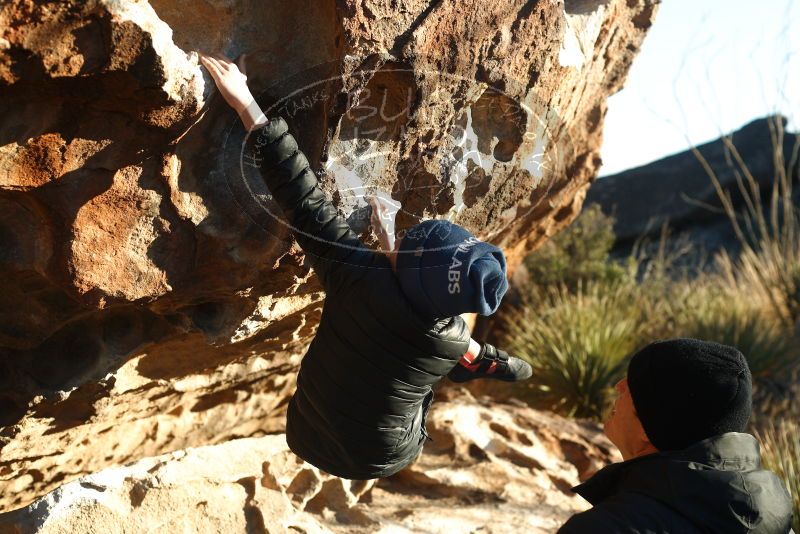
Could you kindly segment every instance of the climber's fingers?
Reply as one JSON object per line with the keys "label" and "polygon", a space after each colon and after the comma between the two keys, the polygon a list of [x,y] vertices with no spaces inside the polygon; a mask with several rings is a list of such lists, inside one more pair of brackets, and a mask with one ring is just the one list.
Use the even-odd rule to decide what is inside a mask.
{"label": "climber's fingers", "polygon": [[246,75],[246,68],[245,59],[246,53],[242,53],[239,57],[237,63],[237,65],[242,74]]}
{"label": "climber's fingers", "polygon": [[221,83],[224,77],[224,73],[218,64],[210,61],[208,61],[206,66],[210,74],[217,84],[218,85]]}
{"label": "climber's fingers", "polygon": [[380,219],[379,215],[380,207],[375,197],[373,196],[369,196],[364,198],[371,207],[370,217],[372,224],[376,224]]}
{"label": "climber's fingers", "polygon": [[208,62],[215,65],[219,71],[223,72],[227,70],[225,63],[224,57],[217,53],[208,53],[203,55]]}
{"label": "climber's fingers", "polygon": [[398,209],[398,207],[393,205],[390,201],[377,195],[367,197],[367,200],[373,209],[373,213],[385,220],[392,220]]}
{"label": "climber's fingers", "polygon": [[212,55],[204,53],[200,54],[201,61],[203,61],[205,65],[206,64],[211,64],[217,66],[219,61],[215,59]]}
{"label": "climber's fingers", "polygon": [[223,73],[227,70],[224,65],[219,59],[218,57],[214,56],[213,55],[210,59],[211,62],[216,66],[217,70]]}
{"label": "climber's fingers", "polygon": [[219,79],[222,74],[221,68],[216,60],[210,56],[202,55],[201,60],[202,64],[206,67],[209,72],[215,79]]}
{"label": "climber's fingers", "polygon": [[223,71],[231,70],[230,69],[232,65],[232,61],[224,55],[215,52],[214,57],[219,63]]}
{"label": "climber's fingers", "polygon": [[372,209],[372,216],[379,219],[384,218],[384,216],[388,211],[385,205],[375,196],[369,196],[367,200]]}

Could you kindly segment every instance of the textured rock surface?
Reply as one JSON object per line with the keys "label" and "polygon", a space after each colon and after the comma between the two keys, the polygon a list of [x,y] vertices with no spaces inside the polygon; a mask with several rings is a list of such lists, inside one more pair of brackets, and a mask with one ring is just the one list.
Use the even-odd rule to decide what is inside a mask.
{"label": "textured rock surface", "polygon": [[25,508],[0,516],[0,531],[15,529],[17,533],[130,532],[347,532],[425,532],[550,533],[575,511],[583,510],[588,505],[568,489],[604,463],[618,459],[609,454],[610,443],[600,437],[598,429],[518,406],[477,402],[463,393],[456,402],[437,402],[430,415],[432,438],[417,462],[394,477],[378,481],[346,481],[323,474],[288,452],[283,434],[235,440],[219,445],[179,451],[86,476],[63,486]]}
{"label": "textured rock surface", "polygon": [[596,169],[606,97],[619,89],[654,14],[656,0],[491,1],[487,0],[353,0],[233,1],[131,0],[49,1],[11,0],[0,5],[0,510],[22,506],[67,480],[117,464],[181,448],[280,431],[299,356],[313,334],[323,297],[285,227],[271,219],[243,185],[255,183],[239,164],[242,129],[197,64],[192,49],[219,50],[233,56],[247,50],[250,84],[260,101],[288,119],[335,202],[358,229],[365,218],[361,191],[380,188],[402,206],[399,223],[406,226],[421,217],[447,216],[505,248],[512,262],[574,218]]}

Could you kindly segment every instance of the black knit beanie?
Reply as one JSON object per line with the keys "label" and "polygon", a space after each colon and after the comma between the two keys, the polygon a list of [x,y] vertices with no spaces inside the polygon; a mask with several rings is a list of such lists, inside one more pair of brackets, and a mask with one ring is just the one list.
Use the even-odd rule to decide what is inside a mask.
{"label": "black knit beanie", "polygon": [[743,432],[750,418],[752,406],[751,375],[746,359],[740,351],[730,346],[693,339],[673,339],[652,343],[635,354],[630,361],[628,369],[628,384],[637,414],[650,441],[660,451],[680,450],[709,437],[728,432]]}

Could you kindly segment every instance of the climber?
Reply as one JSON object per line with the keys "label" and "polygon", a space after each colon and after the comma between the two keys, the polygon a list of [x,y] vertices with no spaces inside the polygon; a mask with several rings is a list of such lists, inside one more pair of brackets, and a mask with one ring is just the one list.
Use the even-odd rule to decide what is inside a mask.
{"label": "climber", "polygon": [[758,442],[754,436],[745,432],[752,408],[751,375],[745,356],[734,347],[692,339],[673,339],[652,343],[635,354],[629,362],[627,376],[615,386],[619,396],[605,425],[605,433],[619,449],[624,461],[605,467],[573,490],[594,505],[592,509],[575,515],[560,528],[559,534],[605,533],[610,534],[692,534],[696,533],[753,534],[785,534],[790,531],[792,508],[789,493],[776,475],[762,468]]}
{"label": "climber", "polygon": [[463,228],[444,220],[427,220],[409,229],[394,245],[385,209],[377,199],[370,199],[377,232],[381,236],[382,250],[377,252],[363,245],[320,188],[316,177],[282,117],[266,118],[248,89],[243,56],[235,63],[220,55],[200,54],[202,63],[210,73],[224,99],[238,113],[255,146],[263,178],[288,221],[327,295],[317,333],[301,363],[296,390],[288,406],[286,431],[288,445],[295,454],[328,473],[348,479],[371,479],[392,475],[416,459],[427,436],[425,421],[433,396],[432,386],[445,376],[456,383],[482,378],[517,381],[531,377],[530,365],[489,344],[476,343],[460,314],[476,312],[487,316],[496,310],[507,288],[505,257],[499,248],[479,240]]}

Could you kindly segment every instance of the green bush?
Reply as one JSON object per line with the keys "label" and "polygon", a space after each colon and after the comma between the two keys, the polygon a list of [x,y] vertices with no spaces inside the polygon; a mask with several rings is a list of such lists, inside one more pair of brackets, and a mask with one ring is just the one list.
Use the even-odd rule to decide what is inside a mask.
{"label": "green bush", "polygon": [[663,254],[650,258],[631,257],[620,263],[608,257],[613,242],[612,219],[593,206],[578,218],[573,228],[567,229],[544,248],[528,257],[525,264],[530,274],[530,283],[521,290],[519,306],[504,310],[501,315],[502,345],[529,362],[534,369],[533,377],[514,392],[536,407],[549,409],[567,416],[601,418],[613,398],[613,386],[626,372],[627,358],[636,350],[654,339],[665,337],[675,329],[673,317],[679,315],[678,309],[690,290],[668,276],[670,257]]}
{"label": "green bush", "polygon": [[[614,382],[624,374],[627,357],[637,348],[659,338],[693,337],[736,346],[747,356],[755,380],[788,384],[789,369],[798,365],[800,318],[800,214],[792,201],[793,174],[785,169],[795,168],[800,157],[800,137],[787,167],[781,150],[774,153],[776,172],[774,190],[766,210],[758,194],[758,185],[731,142],[725,139],[739,173],[738,191],[748,197],[744,213],[735,213],[731,199],[706,162],[705,166],[743,249],[735,260],[723,252],[716,257],[712,270],[698,273],[679,268],[681,248],[671,251],[666,228],[651,258],[635,254],[621,263],[609,257],[614,243],[613,218],[603,214],[598,205],[588,206],[574,223],[524,260],[530,282],[520,289],[520,305],[501,311],[502,342],[534,366],[534,375],[524,387],[528,400],[539,407],[546,407],[568,415],[601,417]],[[773,127],[775,147],[783,147],[783,125],[778,120]]]}
{"label": "green bush", "polygon": [[734,207],[730,191],[724,190],[714,170],[695,147],[693,151],[706,171],[742,248],[738,258],[734,260],[724,251],[716,258],[722,279],[738,294],[759,306],[770,319],[780,321],[788,328],[795,328],[800,318],[800,211],[794,202],[793,187],[800,171],[800,136],[795,136],[794,145],[788,154],[784,150],[786,118],[774,115],[768,121],[773,149],[772,158],[774,172],[771,195],[762,198],[760,186],[733,142],[732,135],[721,138],[731,158],[731,164],[736,176],[737,186],[745,201],[744,208],[737,211]]}
{"label": "green bush", "polygon": [[752,305],[760,309],[763,316],[773,322],[782,323],[785,328],[792,329],[800,319],[800,240],[794,243],[788,243],[765,236],[755,247],[746,247],[737,259],[733,259],[724,251],[716,257],[716,265],[720,274],[720,278],[727,292],[747,301]]}
{"label": "green bush", "polygon": [[719,288],[714,280],[707,280],[696,284],[679,317],[678,335],[712,341],[736,347],[747,357],[754,379],[768,379],[780,376],[795,359],[795,348],[792,342],[792,332],[786,329],[781,321],[772,320],[763,310],[755,306],[741,295],[728,293]]}
{"label": "green bush", "polygon": [[800,532],[800,424],[793,420],[787,418],[780,422],[778,426],[769,421],[757,434],[761,445],[762,458],[765,468],[774,472],[783,479],[791,495],[793,504],[793,528],[794,532]]}
{"label": "green bush", "polygon": [[563,286],[535,290],[524,298],[522,304],[505,316],[506,346],[515,354],[526,359],[533,366],[533,378],[527,384],[528,402],[568,416],[600,418],[608,406],[613,385],[624,376],[627,357],[644,342],[649,321],[648,310],[635,283],[602,284],[595,282],[584,286],[580,283],[574,292]]}
{"label": "green bush", "polygon": [[[558,269],[572,283],[532,284],[523,289],[519,306],[502,311],[501,322],[504,338],[501,343],[534,366],[534,377],[516,392],[535,406],[553,410],[568,416],[600,418],[613,395],[613,384],[624,375],[628,356],[638,348],[656,339],[692,337],[735,346],[745,354],[756,380],[783,380],[789,367],[795,364],[798,344],[783,318],[773,313],[770,304],[743,292],[752,286],[752,276],[731,278],[729,270],[738,264],[733,263],[725,270],[703,274],[693,278],[673,268],[674,257],[658,254],[650,258],[629,259],[625,264],[618,264],[606,256],[607,270],[585,261],[566,272]],[[567,252],[554,246],[551,257],[560,257]],[[744,260],[751,271],[757,263],[752,257]],[[588,254],[599,261],[599,254]],[[541,270],[545,264],[536,259]],[[614,276],[602,275],[614,271]]]}
{"label": "green bush", "polygon": [[527,257],[524,261],[531,283],[540,286],[564,285],[571,290],[575,289],[581,281],[595,281],[610,283],[623,279],[628,273],[624,266],[609,259],[609,253],[615,241],[613,230],[614,219],[610,216],[605,215],[597,204],[593,204],[584,210],[572,224]]}

